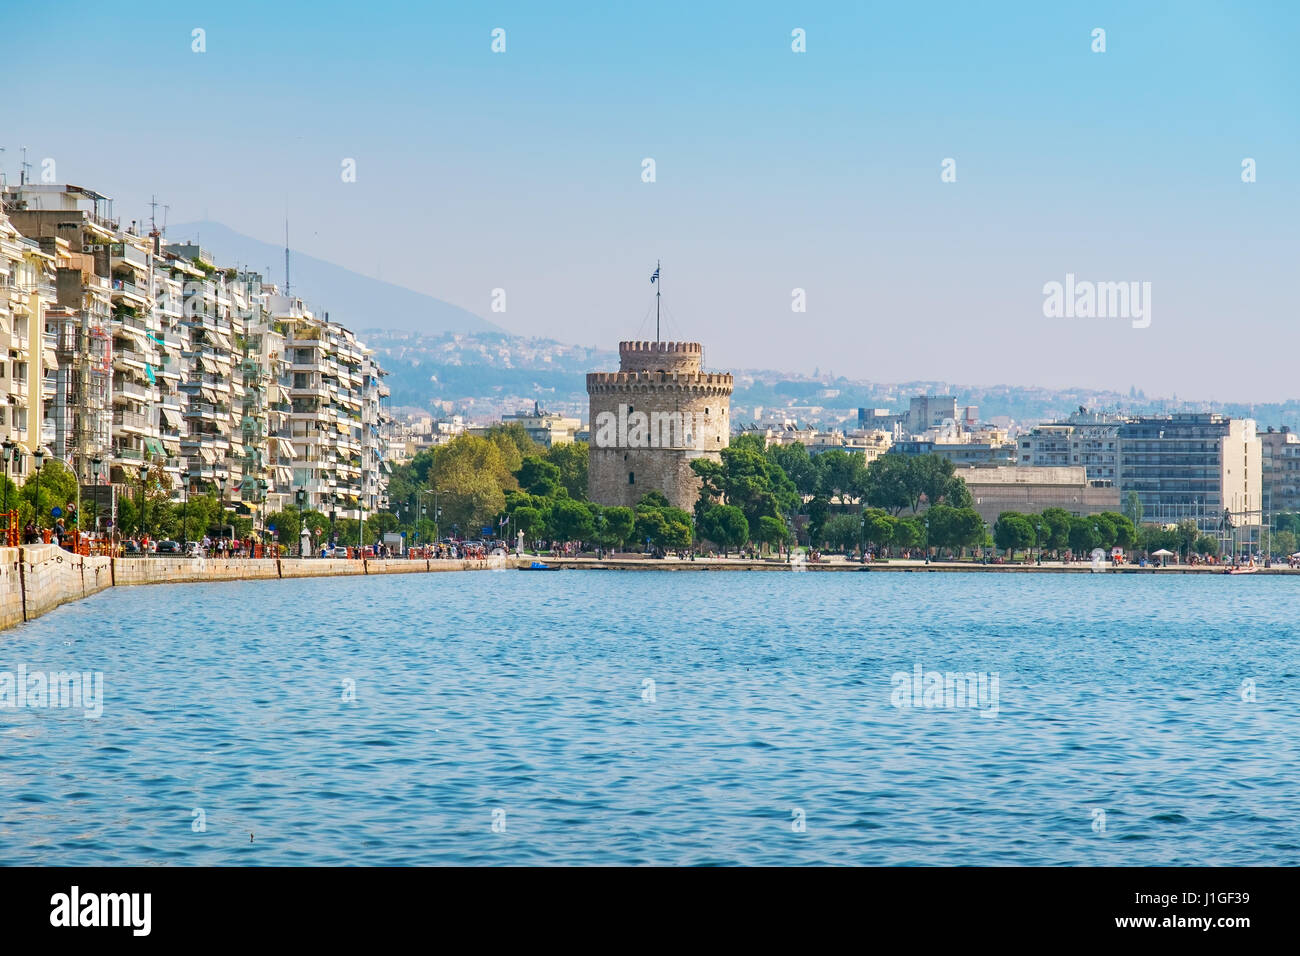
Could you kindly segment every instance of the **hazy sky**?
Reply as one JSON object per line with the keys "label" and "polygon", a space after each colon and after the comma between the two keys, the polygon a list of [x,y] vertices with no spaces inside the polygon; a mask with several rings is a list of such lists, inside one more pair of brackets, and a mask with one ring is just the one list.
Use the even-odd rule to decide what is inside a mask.
{"label": "hazy sky", "polygon": [[[7,89],[0,118],[0,162],[13,182],[22,145],[39,176],[42,158],[54,158],[58,177],[113,195],[121,219],[147,218],[150,194],[169,204],[170,223],[212,218],[262,240],[279,241],[288,212],[294,248],[456,303],[514,331],[596,346],[653,334],[653,264],[662,258],[668,334],[704,341],[712,367],[774,367],[891,381],[913,379],[1145,389],[1150,394],[1264,401],[1300,396],[1296,279],[1300,247],[1300,3],[820,3],[399,4],[373,3],[60,4],[58,18],[12,19],[0,42]],[[1043,285],[1078,280],[1151,282],[1150,327],[1122,318],[1045,318]],[[792,312],[792,289],[806,289],[807,312]],[[506,289],[506,312],[490,312],[494,288]],[[192,53],[192,29],[206,30],[206,53]],[[806,53],[791,51],[793,29],[806,30]],[[1242,183],[1244,158],[1255,159],[1257,182]],[[342,182],[343,159],[355,159],[357,182]],[[656,182],[642,182],[642,159],[655,159]],[[956,160],[956,182],[940,181],[944,159]],[[496,27],[506,30],[505,53],[490,50]],[[1092,52],[1097,27],[1105,29],[1106,52]]]}

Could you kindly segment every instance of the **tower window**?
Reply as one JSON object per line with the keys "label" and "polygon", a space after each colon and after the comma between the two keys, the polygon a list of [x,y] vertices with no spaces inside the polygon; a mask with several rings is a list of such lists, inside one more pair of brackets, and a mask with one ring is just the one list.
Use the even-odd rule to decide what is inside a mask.
{"label": "tower window", "polygon": [[628,476],[628,485],[635,485],[635,477],[634,472],[629,471]]}

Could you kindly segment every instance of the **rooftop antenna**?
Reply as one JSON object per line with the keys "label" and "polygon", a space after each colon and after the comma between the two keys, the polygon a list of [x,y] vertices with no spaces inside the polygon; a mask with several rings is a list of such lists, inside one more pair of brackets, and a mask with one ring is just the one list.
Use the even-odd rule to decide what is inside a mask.
{"label": "rooftop antenna", "polygon": [[290,275],[290,260],[288,220],[286,215],[285,226],[285,296],[291,296]]}
{"label": "rooftop antenna", "polygon": [[25,185],[27,172],[29,165],[27,161],[27,153],[28,147],[24,146],[21,149],[22,157],[20,167],[20,186]]}

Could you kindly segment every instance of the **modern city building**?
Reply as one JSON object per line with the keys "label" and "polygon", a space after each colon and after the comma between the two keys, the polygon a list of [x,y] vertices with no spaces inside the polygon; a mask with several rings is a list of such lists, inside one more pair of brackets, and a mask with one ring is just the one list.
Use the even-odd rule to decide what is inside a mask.
{"label": "modern city building", "polygon": [[1031,467],[1079,465],[1084,467],[1090,481],[1116,482],[1118,478],[1118,456],[1119,432],[1123,419],[1118,416],[1080,410],[1065,420],[1036,426],[1018,439],[1017,464]]}
{"label": "modern city building", "polygon": [[1118,481],[1121,498],[1134,491],[1138,496],[1144,522],[1171,523],[1192,518],[1202,531],[1228,541],[1232,529],[1259,527],[1263,513],[1262,448],[1253,419],[1228,418],[1213,412],[1143,417],[1123,422],[1118,431],[1119,448]]}
{"label": "modern city building", "polygon": [[503,424],[519,423],[523,427],[533,441],[547,449],[555,444],[572,443],[575,439],[576,435],[582,428],[582,422],[578,419],[542,410],[539,403],[535,402],[532,410],[503,415],[501,420]]}
{"label": "modern city building", "polygon": [[1266,431],[1260,432],[1263,484],[1263,504],[1267,518],[1282,513],[1300,513],[1300,435],[1284,426],[1279,430],[1270,426]]}

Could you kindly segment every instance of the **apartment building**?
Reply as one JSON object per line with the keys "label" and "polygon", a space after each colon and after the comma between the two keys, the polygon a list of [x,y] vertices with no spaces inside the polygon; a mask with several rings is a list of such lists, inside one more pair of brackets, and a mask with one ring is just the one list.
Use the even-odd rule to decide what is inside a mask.
{"label": "apartment building", "polygon": [[1283,513],[1300,513],[1300,436],[1284,425],[1279,431],[1271,426],[1264,432],[1260,432],[1263,485],[1264,509],[1268,515]]}
{"label": "apartment building", "polygon": [[1048,467],[1083,466],[1089,481],[1114,483],[1118,480],[1119,432],[1123,420],[1118,416],[1080,410],[1065,420],[1036,426],[1018,439],[1017,464],[1024,467]]}
{"label": "apartment building", "polygon": [[1119,486],[1122,499],[1131,491],[1137,493],[1146,522],[1174,523],[1185,518],[1194,519],[1203,532],[1226,538],[1225,511],[1230,513],[1233,528],[1254,527],[1261,524],[1263,504],[1262,446],[1253,419],[1231,419],[1218,414],[1200,413],[1142,417],[1127,421],[1119,426]]}
{"label": "apartment building", "polygon": [[503,424],[519,423],[533,441],[545,448],[550,448],[553,444],[572,443],[582,426],[581,419],[569,417],[541,409],[539,403],[535,402],[532,409],[503,415],[501,419]]}
{"label": "apartment building", "polygon": [[[349,329],[316,316],[253,272],[219,268],[207,251],[192,243],[164,243],[158,230],[122,229],[112,213],[112,200],[87,188],[68,185],[27,184],[5,188],[0,231],[0,322],[10,355],[0,368],[0,430],[29,450],[43,445],[72,464],[84,484],[136,485],[145,469],[167,472],[175,496],[215,489],[225,501],[255,514],[297,502],[301,490],[308,506],[352,518],[386,506],[388,411],[384,369]],[[25,474],[26,462],[15,462],[14,475]]]}
{"label": "apartment building", "polygon": [[274,294],[268,297],[274,317],[286,329],[285,342],[291,379],[288,391],[290,405],[288,439],[294,449],[292,480],[294,492],[304,491],[307,508],[355,519],[386,506],[386,476],[391,470],[384,433],[389,415],[384,404],[389,391],[374,355],[346,328],[325,318],[316,318],[299,300]]}
{"label": "apartment building", "polygon": [[53,371],[58,368],[53,342],[45,333],[46,314],[55,304],[55,259],[36,242],[23,236],[0,208],[0,341],[5,349],[0,361],[0,439],[4,444],[5,467],[12,479],[20,483],[31,467],[31,454],[40,446],[44,408],[54,388]]}

